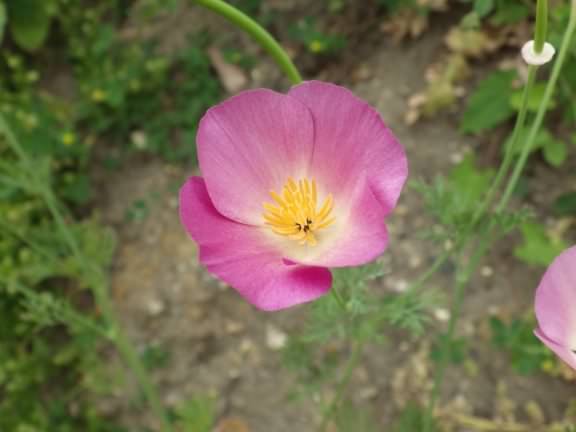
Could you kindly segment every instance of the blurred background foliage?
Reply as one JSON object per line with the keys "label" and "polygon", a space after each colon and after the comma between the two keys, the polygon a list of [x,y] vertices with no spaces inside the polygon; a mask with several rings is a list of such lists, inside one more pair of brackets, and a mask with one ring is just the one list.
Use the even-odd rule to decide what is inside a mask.
{"label": "blurred background foliage", "polygon": [[[183,0],[107,0],[0,0],[0,109],[33,161],[35,169],[55,193],[84,252],[95,266],[108,271],[114,255],[115,235],[100,223],[93,201],[91,174],[96,164],[110,171],[126,167],[126,160],[135,156],[161,158],[169,163],[188,164],[195,161],[194,141],[197,124],[204,111],[224,97],[225,89],[207,50],[216,35],[201,31],[187,35],[186,47],[169,55],[163,53],[156,37],[137,39],[125,28],[143,28],[163,14],[176,12]],[[120,431],[128,430],[99,414],[91,402],[112,390],[103,376],[102,360],[107,354],[107,334],[87,287],[92,283],[75,264],[30,179],[28,167],[22,165],[4,140],[0,140],[0,432]],[[516,50],[534,13],[533,3],[513,0],[376,0],[365,3],[382,22],[382,30],[398,43],[423,36],[435,16],[455,9],[459,18],[446,37],[447,52],[426,76],[428,86],[409,100],[406,121],[409,125],[464,106],[459,126],[461,134],[507,133],[519,107],[521,67],[485,63],[480,77],[473,71],[491,52]],[[369,267],[351,276],[357,283],[347,295],[353,309],[352,322],[329,326],[338,316],[331,298],[315,303],[307,337],[292,340],[285,353],[286,364],[296,371],[303,384],[314,387],[331,378],[336,364],[329,354],[314,351],[317,344],[350,332],[370,340],[377,333],[376,326],[386,322],[421,334],[428,318],[423,309],[435,300],[412,296],[387,298],[377,307],[366,298],[363,282],[379,276]],[[323,64],[342,55],[353,43],[355,29],[338,30],[327,24],[354,6],[352,0],[326,0],[312,15],[281,25],[281,12],[271,12],[263,0],[236,0],[231,2],[277,32],[305,64]],[[442,245],[463,227],[489,184],[495,170],[478,166],[471,154],[448,175],[431,185],[415,184],[441,228],[430,235]],[[576,48],[574,44],[562,75],[560,88],[549,108],[547,127],[539,134],[533,157],[560,168],[576,147]],[[553,356],[531,335],[531,317],[506,322],[495,318],[490,322],[495,347],[509,351],[512,365],[520,374],[541,370],[559,374]],[[530,265],[546,265],[568,243],[524,212],[502,220],[503,231],[519,225],[523,241],[514,252],[517,258]],[[214,406],[210,400],[195,399],[173,411],[173,419],[188,431],[210,431],[214,422]],[[550,41],[557,45],[569,13],[569,1],[556,1],[551,9]],[[248,72],[257,60],[228,46],[220,51],[225,61]],[[570,190],[556,201],[553,211],[559,217],[576,215],[576,190]],[[414,431],[420,419],[411,406],[393,430]],[[544,87],[538,87],[530,104],[535,111]],[[473,88],[464,99],[463,87]],[[338,425],[351,421],[344,415]],[[144,209],[135,208],[136,218]]]}

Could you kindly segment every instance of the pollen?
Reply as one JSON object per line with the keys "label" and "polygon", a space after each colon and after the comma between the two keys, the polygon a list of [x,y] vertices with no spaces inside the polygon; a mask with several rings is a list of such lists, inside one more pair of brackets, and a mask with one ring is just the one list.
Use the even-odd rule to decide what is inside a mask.
{"label": "pollen", "polygon": [[290,177],[284,186],[281,195],[271,190],[270,194],[275,203],[263,203],[265,210],[263,215],[266,225],[270,227],[274,233],[284,236],[299,242],[299,244],[312,246],[316,245],[318,241],[316,237],[318,231],[326,228],[335,222],[335,218],[331,216],[334,202],[331,193],[326,197],[321,206],[318,205],[317,186],[314,180],[303,179],[296,181]]}

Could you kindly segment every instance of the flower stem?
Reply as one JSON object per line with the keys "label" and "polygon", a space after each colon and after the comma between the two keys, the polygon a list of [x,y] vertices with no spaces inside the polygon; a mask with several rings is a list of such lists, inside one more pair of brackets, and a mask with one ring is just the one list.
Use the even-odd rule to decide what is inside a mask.
{"label": "flower stem", "polygon": [[112,330],[111,340],[115,343],[120,353],[135,375],[137,380],[155,415],[162,425],[162,431],[169,432],[173,430],[164,409],[153,385],[135,349],[121,329],[113,310],[107,290],[107,283],[101,270],[91,263],[81,250],[77,240],[72,232],[66,224],[57,200],[48,182],[44,181],[35,169],[31,160],[2,114],[0,112],[0,134],[4,135],[8,144],[24,164],[31,177],[38,193],[43,199],[57,226],[60,233],[70,250],[74,258],[83,269],[86,277],[90,282],[90,286],[94,294],[97,305],[101,311],[108,325]]}
{"label": "flower stem", "polygon": [[431,277],[437,272],[444,263],[448,260],[451,255],[451,251],[445,251],[443,254],[439,255],[431,265],[408,287],[407,292],[412,292],[417,290]]}
{"label": "flower stem", "polygon": [[323,415],[319,431],[323,432],[327,430],[329,420],[331,419],[335,411],[341,403],[344,397],[344,393],[352,376],[352,374],[360,359],[364,343],[361,341],[355,341],[343,374],[341,379],[338,384],[335,395]]}
{"label": "flower stem", "polygon": [[535,42],[534,49],[536,53],[541,53],[543,49],[546,38],[548,19],[548,0],[537,0],[537,7],[535,29]]}
{"label": "flower stem", "polygon": [[547,83],[544,95],[540,104],[535,118],[515,166],[511,177],[507,185],[504,193],[497,207],[496,211],[501,212],[507,205],[515,189],[521,174],[524,168],[531,150],[537,134],[541,126],[550,101],[556,86],[560,72],[571,44],[572,39],[576,26],[576,8],[573,7],[568,25],[563,37],[558,55],[553,67],[550,77]]}
{"label": "flower stem", "polygon": [[429,432],[436,403],[439,397],[447,366],[446,345],[450,343],[454,336],[456,327],[460,314],[465,290],[467,283],[487,249],[490,243],[492,226],[489,226],[484,235],[480,235],[480,242],[475,250],[475,252],[469,260],[468,265],[460,272],[456,276],[456,281],[453,291],[453,302],[451,308],[451,312],[445,339],[441,348],[442,352],[438,366],[435,373],[432,392],[424,419],[423,432]]}
{"label": "flower stem", "polygon": [[334,284],[331,289],[331,293],[335,299],[336,301],[343,310],[346,310],[346,303],[336,284]]}
{"label": "flower stem", "polygon": [[524,128],[526,115],[528,110],[528,102],[529,96],[533,88],[535,80],[537,67],[531,65],[528,69],[528,77],[523,91],[520,109],[517,116],[509,145],[505,150],[504,158],[499,168],[495,178],[485,198],[474,214],[469,228],[473,230],[478,222],[484,215],[488,208],[491,204],[496,192],[499,188],[503,179],[507,174],[514,157],[514,150],[517,149],[519,137],[522,136],[521,132]]}
{"label": "flower stem", "polygon": [[303,81],[297,69],[286,52],[271,35],[271,34],[254,20],[239,10],[222,0],[193,0],[198,4],[211,10],[222,16],[241,29],[245,31],[253,37],[272,57],[293,84],[298,84]]}

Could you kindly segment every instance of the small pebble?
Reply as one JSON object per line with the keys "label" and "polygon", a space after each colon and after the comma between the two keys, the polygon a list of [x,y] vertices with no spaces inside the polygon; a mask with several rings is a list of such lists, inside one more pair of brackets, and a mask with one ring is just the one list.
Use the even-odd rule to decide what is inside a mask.
{"label": "small pebble", "polygon": [[460,163],[463,159],[463,154],[461,153],[454,153],[450,155],[450,162],[455,165]]}
{"label": "small pebble", "polygon": [[230,369],[228,372],[228,378],[231,380],[235,380],[239,378],[240,378],[241,375],[240,370],[233,368],[235,369]]}
{"label": "small pebble", "polygon": [[273,325],[269,324],[266,328],[266,343],[269,348],[273,350],[279,350],[286,346],[287,340],[287,335],[282,331]]}
{"label": "small pebble", "polygon": [[245,329],[245,326],[240,322],[231,321],[227,321],[225,324],[225,332],[232,335],[240,333]]}
{"label": "small pebble", "polygon": [[489,266],[483,266],[481,270],[481,275],[484,277],[491,277],[494,273],[493,269]]}
{"label": "small pebble", "polygon": [[240,352],[244,353],[248,353],[254,350],[254,343],[249,339],[243,339],[240,344],[240,349],[239,347]]}
{"label": "small pebble", "polygon": [[442,308],[437,308],[439,309],[435,309],[433,313],[435,318],[439,321],[442,322],[447,322],[450,318],[450,313],[448,309]]}
{"label": "small pebble", "polygon": [[360,65],[360,66],[356,68],[353,72],[352,77],[355,82],[364,81],[372,77],[372,73],[370,69],[367,65]]}
{"label": "small pebble", "polygon": [[524,409],[527,415],[533,423],[540,424],[544,424],[546,421],[545,416],[542,409],[538,403],[533,400],[530,400],[524,405]]}
{"label": "small pebble", "polygon": [[359,398],[363,400],[371,400],[376,398],[378,394],[378,389],[375,387],[367,387],[360,389],[358,393]]}
{"label": "small pebble", "polygon": [[392,289],[397,292],[402,293],[400,292],[405,292],[408,288],[409,285],[407,281],[403,279],[396,280],[398,281],[393,282]]}
{"label": "small pebble", "polygon": [[409,266],[414,269],[420,267],[422,263],[422,260],[420,256],[414,255],[409,258]]}
{"label": "small pebble", "polygon": [[159,315],[165,310],[165,306],[163,302],[157,299],[150,299],[147,303],[146,308],[149,315],[154,317]]}

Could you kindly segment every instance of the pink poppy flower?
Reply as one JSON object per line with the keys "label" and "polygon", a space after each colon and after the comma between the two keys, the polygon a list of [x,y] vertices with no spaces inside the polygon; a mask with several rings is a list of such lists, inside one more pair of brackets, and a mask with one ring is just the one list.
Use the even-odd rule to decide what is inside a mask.
{"label": "pink poppy flower", "polygon": [[538,327],[535,331],[536,336],[572,368],[576,369],[576,246],[573,246],[560,254],[547,269],[537,289],[535,303],[535,311],[538,323]]}
{"label": "pink poppy flower", "polygon": [[388,237],[384,219],[394,208],[407,176],[407,163],[404,151],[376,111],[345,88],[331,84],[311,81],[295,86],[286,95],[265,89],[245,91],[210,109],[201,120],[197,136],[199,164],[203,177],[190,177],[180,190],[180,218],[188,233],[199,245],[199,260],[209,271],[234,288],[253,305],[264,310],[277,310],[313,300],[329,291],[332,281],[329,268],[361,265],[378,257],[386,249]]}

